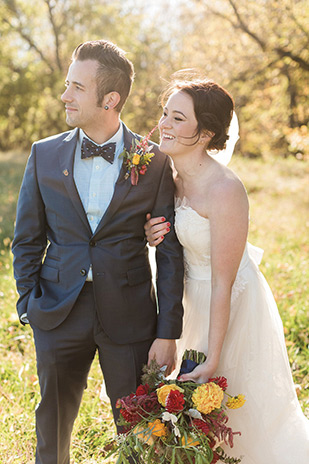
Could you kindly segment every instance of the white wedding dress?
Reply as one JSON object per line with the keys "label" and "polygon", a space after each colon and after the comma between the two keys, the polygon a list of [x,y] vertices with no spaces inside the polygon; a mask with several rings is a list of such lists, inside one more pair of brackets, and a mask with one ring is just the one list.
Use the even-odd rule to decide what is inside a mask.
{"label": "white wedding dress", "polygon": [[[285,345],[282,322],[270,288],[258,267],[263,251],[247,243],[232,291],[230,319],[219,366],[216,375],[226,376],[228,383],[228,392],[233,395],[244,394],[247,401],[242,408],[235,410],[228,410],[229,419],[228,424],[235,431],[241,431],[241,436],[235,436],[233,449],[223,446],[228,455],[236,457],[243,456],[242,464],[309,464],[309,422],[303,414],[296,395]],[[175,227],[178,238],[184,249],[185,275],[184,310],[184,329],[182,337],[177,343],[178,358],[181,358],[185,349],[196,349],[207,354],[211,284],[210,239],[209,221],[190,207],[185,199],[176,201],[176,210]]]}

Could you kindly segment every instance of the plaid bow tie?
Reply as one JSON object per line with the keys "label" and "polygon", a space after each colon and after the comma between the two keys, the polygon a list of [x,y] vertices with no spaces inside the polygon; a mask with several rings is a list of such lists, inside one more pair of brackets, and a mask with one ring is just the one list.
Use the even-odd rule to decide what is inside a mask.
{"label": "plaid bow tie", "polygon": [[109,143],[102,146],[98,146],[88,139],[84,137],[82,141],[81,150],[81,158],[84,159],[95,156],[101,156],[107,161],[112,164],[114,160],[116,144],[116,142]]}

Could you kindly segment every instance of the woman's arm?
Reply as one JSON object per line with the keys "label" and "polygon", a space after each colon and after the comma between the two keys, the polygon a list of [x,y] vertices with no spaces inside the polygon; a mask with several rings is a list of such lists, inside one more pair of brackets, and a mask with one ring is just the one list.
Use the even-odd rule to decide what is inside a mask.
{"label": "woman's arm", "polygon": [[219,183],[214,184],[207,193],[207,211],[210,222],[211,242],[211,267],[212,273],[211,290],[209,334],[207,360],[190,373],[182,376],[180,380],[193,380],[197,382],[204,382],[214,375],[218,366],[223,345],[229,322],[230,311],[231,291],[244,250],[246,244],[248,229],[248,202],[245,190],[240,181],[236,177],[225,179]]}

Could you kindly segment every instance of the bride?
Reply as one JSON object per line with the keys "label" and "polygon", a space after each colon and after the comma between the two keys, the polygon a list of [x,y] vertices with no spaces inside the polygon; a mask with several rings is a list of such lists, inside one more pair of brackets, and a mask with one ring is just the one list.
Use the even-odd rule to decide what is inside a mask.
{"label": "bride", "polygon": [[[182,376],[180,380],[206,381],[210,378],[219,375],[227,376],[230,394],[243,393],[247,401],[241,409],[229,412],[229,423],[233,430],[241,430],[241,437],[237,437],[231,454],[236,457],[243,456],[242,464],[309,464],[309,422],[303,414],[297,399],[286,351],[282,324],[274,299],[267,283],[258,268],[261,257],[258,249],[247,243],[248,223],[248,201],[245,189],[239,178],[227,167],[217,161],[210,151],[225,149],[234,108],[234,101],[227,91],[213,81],[195,81],[174,82],[168,89],[164,100],[165,104],[159,124],[160,134],[160,149],[172,158],[175,170],[176,203],[175,208],[175,230],[184,250],[185,269],[184,316],[184,331],[177,348],[179,359],[185,349],[196,349],[208,355],[206,361],[191,372]],[[159,246],[168,230],[169,224],[162,223],[160,218],[152,218],[148,215],[145,230],[150,245]]]}

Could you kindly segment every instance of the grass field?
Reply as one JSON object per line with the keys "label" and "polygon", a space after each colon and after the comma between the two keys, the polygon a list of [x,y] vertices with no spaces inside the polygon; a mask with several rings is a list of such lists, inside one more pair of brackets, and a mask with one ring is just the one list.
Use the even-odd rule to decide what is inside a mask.
{"label": "grass field", "polygon": [[[266,161],[234,158],[231,166],[242,178],[248,191],[251,209],[250,242],[264,249],[264,256],[261,268],[274,293],[285,328],[286,343],[294,379],[299,388],[299,398],[305,414],[309,417],[309,288],[308,284],[309,226],[309,162],[299,161],[292,159],[279,159]],[[21,326],[18,322],[15,309],[16,295],[12,272],[12,260],[10,252],[16,203],[20,183],[27,155],[20,153],[6,153],[0,155],[0,323],[1,336],[0,341],[1,372],[0,393],[0,463],[29,464],[34,462],[35,433],[34,410],[39,398],[33,342],[30,328]],[[114,433],[110,411],[99,399],[101,376],[97,360],[95,360],[89,378],[88,388],[85,392],[80,413],[75,425],[72,448],[72,460],[75,464],[80,463],[94,464],[104,462],[105,446]]]}

